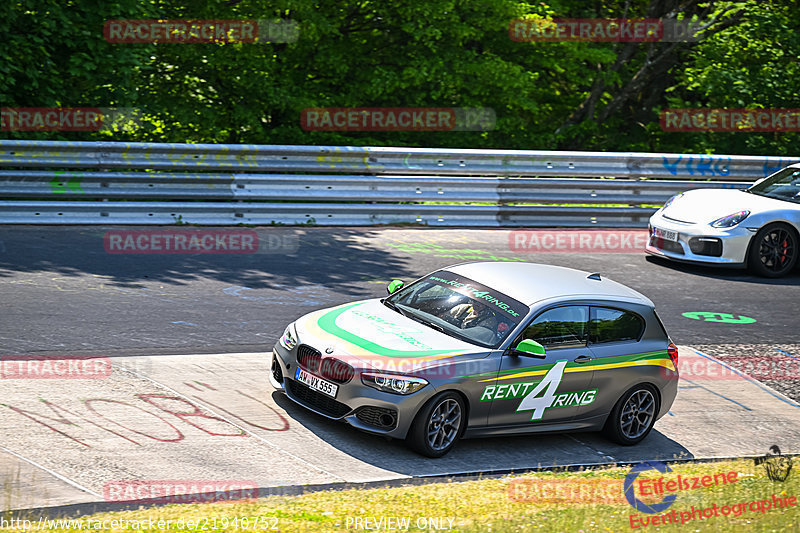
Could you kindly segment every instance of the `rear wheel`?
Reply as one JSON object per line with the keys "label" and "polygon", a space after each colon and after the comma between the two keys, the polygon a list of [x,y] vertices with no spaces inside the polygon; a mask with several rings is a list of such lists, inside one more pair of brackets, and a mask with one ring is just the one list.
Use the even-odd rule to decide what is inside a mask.
{"label": "rear wheel", "polygon": [[624,394],[617,403],[611,413],[603,431],[607,438],[619,444],[626,445],[634,445],[644,439],[652,429],[658,412],[658,396],[656,391],[651,385],[641,384],[634,387]]}
{"label": "rear wheel", "polygon": [[466,424],[464,403],[460,395],[454,392],[444,392],[436,396],[421,409],[414,420],[406,438],[407,445],[413,450],[423,455],[434,458],[443,456],[452,449],[460,437]]}
{"label": "rear wheel", "polygon": [[773,223],[765,226],[757,232],[751,244],[748,258],[751,269],[760,276],[774,278],[785,275],[790,272],[797,262],[798,254],[798,238],[794,230],[786,224],[780,223]]}

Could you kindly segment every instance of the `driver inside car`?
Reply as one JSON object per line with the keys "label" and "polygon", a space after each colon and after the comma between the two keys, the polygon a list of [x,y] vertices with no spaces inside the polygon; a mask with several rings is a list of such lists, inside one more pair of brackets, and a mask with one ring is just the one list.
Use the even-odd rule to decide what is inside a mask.
{"label": "driver inside car", "polygon": [[479,326],[487,328],[493,332],[497,330],[498,322],[494,313],[487,307],[477,302],[473,302],[456,305],[449,312],[461,329],[465,329]]}

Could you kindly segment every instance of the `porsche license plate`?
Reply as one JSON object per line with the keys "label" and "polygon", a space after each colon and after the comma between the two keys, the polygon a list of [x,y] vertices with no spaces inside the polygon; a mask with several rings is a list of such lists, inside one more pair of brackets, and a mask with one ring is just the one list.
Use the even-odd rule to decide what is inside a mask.
{"label": "porsche license plate", "polygon": [[654,226],[653,231],[653,235],[658,238],[674,242],[678,240],[678,233],[675,231],[663,229]]}

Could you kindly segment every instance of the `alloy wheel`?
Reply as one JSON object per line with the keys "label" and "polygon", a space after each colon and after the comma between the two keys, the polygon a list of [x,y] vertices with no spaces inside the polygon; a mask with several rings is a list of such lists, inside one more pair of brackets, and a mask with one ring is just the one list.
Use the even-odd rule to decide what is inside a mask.
{"label": "alloy wheel", "polygon": [[769,271],[774,272],[782,272],[791,262],[796,252],[794,238],[787,229],[777,227],[765,233],[759,245],[759,258],[764,268]]}
{"label": "alloy wheel", "polygon": [[625,404],[620,415],[620,428],[623,435],[630,439],[635,439],[639,437],[647,431],[655,414],[655,407],[656,403],[653,395],[649,390],[641,389],[632,394]]}
{"label": "alloy wheel", "polygon": [[429,419],[427,431],[427,438],[428,444],[433,450],[440,451],[448,448],[454,441],[457,437],[460,429],[462,416],[461,407],[457,401],[451,398],[447,398],[436,406]]}

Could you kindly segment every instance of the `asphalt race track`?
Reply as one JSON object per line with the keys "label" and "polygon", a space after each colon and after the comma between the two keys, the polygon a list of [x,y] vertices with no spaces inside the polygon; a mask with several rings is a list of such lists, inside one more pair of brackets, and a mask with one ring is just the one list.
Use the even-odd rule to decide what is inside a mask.
{"label": "asphalt race track", "polygon": [[[245,480],[261,488],[370,482],[481,471],[504,471],[560,465],[759,455],[776,443],[784,453],[800,453],[800,371],[800,339],[800,272],[779,280],[763,280],[748,273],[662,263],[634,250],[607,249],[543,251],[516,250],[511,230],[277,227],[253,229],[260,242],[259,254],[161,254],[109,253],[107,232],[117,227],[0,227],[0,358],[36,355],[110,357],[111,365],[103,379],[60,380],[0,379],[0,473],[16,487],[3,506],[17,509],[109,500],[108,483],[135,480],[180,479]],[[639,290],[653,300],[687,367],[675,406],[641,445],[625,449],[592,434],[469,440],[440,460],[425,459],[406,450],[401,444],[366,435],[303,410],[272,391],[266,380],[267,354],[286,324],[307,312],[362,298],[382,296],[390,279],[412,280],[439,267],[470,260],[520,260],[549,263],[596,272]],[[782,373],[762,374],[752,363],[781,363]]]}

